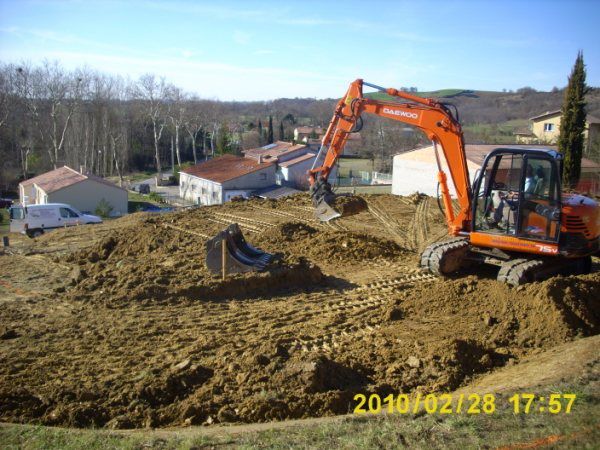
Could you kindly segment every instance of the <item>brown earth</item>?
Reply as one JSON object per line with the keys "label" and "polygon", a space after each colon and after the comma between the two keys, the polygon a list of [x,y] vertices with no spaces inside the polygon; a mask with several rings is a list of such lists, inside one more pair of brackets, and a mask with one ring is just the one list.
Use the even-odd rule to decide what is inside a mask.
{"label": "brown earth", "polygon": [[[456,280],[440,280],[417,269],[418,253],[428,244],[445,236],[445,226],[434,200],[425,197],[407,198],[386,196],[365,196],[369,210],[325,225],[313,219],[307,195],[276,202],[248,201],[157,216],[138,214],[97,226],[60,230],[31,241],[15,237],[13,247],[0,253],[0,420],[82,427],[134,428],[225,422],[255,422],[348,413],[355,393],[429,392],[452,390],[490,372],[582,336],[597,334],[600,323],[600,274],[554,279],[514,289],[495,281],[492,274],[469,275]],[[240,224],[249,243],[279,255],[270,271],[232,276],[224,281],[208,272],[203,265],[205,240],[234,221]]]}

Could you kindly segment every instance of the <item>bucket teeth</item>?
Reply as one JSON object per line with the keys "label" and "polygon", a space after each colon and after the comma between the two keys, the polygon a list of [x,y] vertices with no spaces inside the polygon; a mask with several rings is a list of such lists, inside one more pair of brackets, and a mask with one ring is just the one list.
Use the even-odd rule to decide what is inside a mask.
{"label": "bucket teeth", "polygon": [[264,270],[273,258],[273,255],[265,252],[248,244],[244,237],[238,224],[235,223],[230,225],[206,243],[206,265],[209,270],[214,273],[220,273],[222,270],[222,246],[224,242],[226,246],[226,258],[225,265],[227,273],[242,273],[252,271],[260,271]]}

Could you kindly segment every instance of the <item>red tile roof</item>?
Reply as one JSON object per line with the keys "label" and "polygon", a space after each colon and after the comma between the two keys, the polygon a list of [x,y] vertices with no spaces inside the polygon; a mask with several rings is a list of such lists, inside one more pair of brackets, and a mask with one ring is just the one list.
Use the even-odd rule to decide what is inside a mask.
{"label": "red tile roof", "polygon": [[263,161],[274,160],[283,155],[305,148],[306,144],[299,144],[293,145],[292,143],[281,141],[277,141],[274,143],[263,147],[255,148],[244,151],[244,155],[249,158],[257,158],[262,155]]}
{"label": "red tile roof", "polygon": [[25,186],[36,185],[47,193],[53,192],[65,187],[75,184],[86,179],[84,175],[65,166],[24,181],[19,184]]}
{"label": "red tile roof", "polygon": [[273,162],[265,161],[259,163],[257,159],[251,158],[246,158],[227,154],[182,170],[182,172],[196,177],[205,179],[219,183],[225,182],[273,165]]}
{"label": "red tile roof", "polygon": [[20,185],[24,186],[29,186],[34,184],[48,194],[88,179],[113,187],[121,189],[120,187],[102,178],[89,174],[83,174],[67,166],[63,166],[30,179],[21,182]]}

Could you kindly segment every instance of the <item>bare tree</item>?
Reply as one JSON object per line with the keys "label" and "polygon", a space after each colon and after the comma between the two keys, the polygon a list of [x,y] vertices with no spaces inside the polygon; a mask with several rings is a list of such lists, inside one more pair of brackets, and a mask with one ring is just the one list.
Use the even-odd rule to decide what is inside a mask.
{"label": "bare tree", "polygon": [[64,146],[66,133],[75,110],[81,98],[81,78],[76,74],[65,73],[58,63],[45,61],[38,71],[37,82],[37,91],[46,108],[47,120],[40,121],[41,125],[39,131],[49,138],[47,149],[51,164],[56,168]]}
{"label": "bare tree", "polygon": [[173,127],[175,140],[174,145],[175,153],[177,160],[177,165],[181,167],[180,140],[180,131],[182,127],[185,127],[186,117],[186,95],[182,90],[172,85],[169,90],[170,92],[170,100],[171,106],[169,118]]}
{"label": "bare tree", "polygon": [[141,76],[137,84],[136,94],[144,101],[146,115],[152,124],[154,143],[156,169],[160,178],[162,171],[162,167],[160,157],[159,143],[166,124],[167,117],[169,116],[169,106],[167,101],[169,94],[169,87],[162,77],[157,79],[155,75],[151,74]]}

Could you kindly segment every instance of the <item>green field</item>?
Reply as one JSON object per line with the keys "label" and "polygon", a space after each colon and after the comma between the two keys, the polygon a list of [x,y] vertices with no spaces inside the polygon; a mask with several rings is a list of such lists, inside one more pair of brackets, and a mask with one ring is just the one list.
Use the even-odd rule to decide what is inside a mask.
{"label": "green field", "polygon": [[[444,89],[440,90],[433,91],[411,92],[407,92],[407,94],[414,95],[419,97],[428,98],[451,98],[464,93],[472,93],[473,91],[466,90],[462,89]],[[371,92],[365,94],[365,97],[370,98],[375,100],[386,101],[393,100],[396,98],[382,92]]]}

